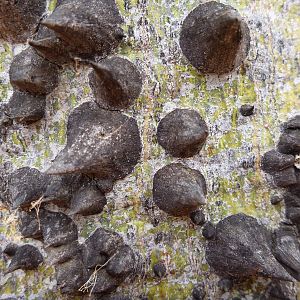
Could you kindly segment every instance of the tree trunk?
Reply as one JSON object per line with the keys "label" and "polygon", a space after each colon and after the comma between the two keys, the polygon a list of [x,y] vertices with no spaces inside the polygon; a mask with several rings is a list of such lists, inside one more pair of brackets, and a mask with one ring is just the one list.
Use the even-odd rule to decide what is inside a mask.
{"label": "tree trunk", "polygon": [[[138,120],[143,144],[142,156],[133,173],[115,184],[112,192],[107,195],[108,203],[103,212],[95,216],[75,218],[82,241],[98,226],[109,228],[120,233],[128,244],[140,252],[146,263],[143,276],[126,282],[118,290],[134,299],[146,294],[149,299],[190,299],[194,285],[204,282],[207,299],[231,299],[236,296],[242,299],[257,299],[254,295],[262,295],[267,288],[271,280],[255,279],[238,284],[226,294],[216,285],[219,279],[209,267],[205,259],[205,240],[202,236],[200,227],[193,225],[189,218],[176,218],[168,216],[152,203],[152,183],[155,172],[169,162],[179,162],[201,171],[206,180],[208,188],[207,203],[203,209],[208,219],[215,223],[227,216],[241,212],[259,218],[270,228],[275,228],[284,217],[284,205],[275,206],[270,204],[270,197],[277,191],[270,184],[267,177],[260,167],[261,156],[276,145],[280,132],[280,124],[300,111],[299,90],[299,5],[294,1],[250,0],[224,1],[237,9],[246,20],[251,32],[251,47],[247,60],[237,71],[225,76],[202,76],[191,66],[181,52],[178,39],[182,22],[189,12],[200,3],[187,0],[180,1],[118,0],[117,4],[125,20],[126,41],[118,48],[117,53],[130,59],[143,72],[143,90],[135,105],[125,112]],[[20,167],[29,166],[45,171],[66,142],[66,122],[71,111],[79,104],[94,99],[87,79],[91,69],[80,65],[78,70],[71,67],[62,70],[59,86],[47,98],[46,117],[39,122],[26,126],[14,123],[0,142],[0,162],[10,172]],[[208,124],[209,134],[205,146],[199,154],[187,159],[176,159],[166,153],[156,140],[156,130],[159,120],[175,108],[189,108],[197,110]],[[71,299],[60,294],[56,287],[54,267],[43,265],[36,271],[16,271],[9,275],[0,274],[0,299],[13,296],[19,299]],[[17,213],[2,206],[0,212],[0,238],[2,248],[9,242],[21,243],[26,242],[37,245],[43,250],[42,244],[33,240],[22,240],[17,227]],[[7,75],[13,56],[19,52],[22,46],[3,43],[0,47],[0,101],[7,102],[13,92]],[[152,266],[159,261],[164,261],[167,267],[167,277],[160,280],[154,277]],[[255,106],[253,116],[244,117],[238,112],[241,104],[251,104]],[[3,257],[0,261],[0,273],[5,271],[7,263]],[[290,289],[296,290],[296,284],[290,284]]]}

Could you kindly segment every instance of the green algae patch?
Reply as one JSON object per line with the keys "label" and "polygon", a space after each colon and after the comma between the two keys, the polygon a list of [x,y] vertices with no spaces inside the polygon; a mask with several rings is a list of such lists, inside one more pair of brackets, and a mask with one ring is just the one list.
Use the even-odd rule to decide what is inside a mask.
{"label": "green algae patch", "polygon": [[185,253],[183,253],[179,250],[177,250],[173,257],[174,262],[176,266],[176,271],[180,272],[184,271],[185,267],[189,265],[189,263],[187,259],[186,258]]}
{"label": "green algae patch", "polygon": [[239,98],[241,103],[244,104],[252,104],[256,102],[257,96],[254,83],[249,80],[245,75],[244,77],[243,75],[242,80],[240,80],[237,88],[238,90],[238,98]]}
{"label": "green algae patch", "polygon": [[[231,131],[222,136],[219,140],[217,147],[214,147],[214,145],[211,146],[209,153],[210,156],[213,156],[219,153],[224,150],[229,149],[233,149],[238,148],[242,146],[242,136],[241,132],[237,132]],[[208,144],[209,146],[209,142],[208,140]]]}
{"label": "green algae patch", "polygon": [[[233,172],[229,178],[219,178],[217,183],[218,187],[218,192],[214,195],[208,195],[208,209],[213,220],[217,222],[221,219],[232,214],[243,213],[259,218],[267,216],[272,220],[275,221],[280,217],[280,211],[277,211],[275,207],[270,204],[270,193],[267,188],[264,187],[264,183],[259,173],[253,172],[243,175]],[[244,186],[246,182],[251,182],[251,190],[246,192],[244,190]],[[220,206],[214,205],[218,201],[222,202]]]}
{"label": "green algae patch", "polygon": [[9,90],[10,90],[10,85],[8,84],[0,84],[0,102],[5,99],[7,99]]}
{"label": "green algae patch", "polygon": [[49,4],[49,8],[48,8],[50,12],[53,12],[57,4],[57,0],[51,0]]}
{"label": "green algae patch", "polygon": [[184,285],[183,285],[176,283],[171,283],[164,279],[157,285],[150,287],[147,293],[147,296],[151,299],[159,299],[164,300],[162,299],[182,300],[187,299],[191,294],[193,286],[191,283]]}

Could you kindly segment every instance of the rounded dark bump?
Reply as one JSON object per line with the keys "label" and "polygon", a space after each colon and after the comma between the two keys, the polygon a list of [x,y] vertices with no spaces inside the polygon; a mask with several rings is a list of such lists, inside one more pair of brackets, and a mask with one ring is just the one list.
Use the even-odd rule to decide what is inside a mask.
{"label": "rounded dark bump", "polygon": [[218,286],[222,291],[226,292],[230,291],[233,287],[233,280],[228,278],[223,278],[218,281]]}
{"label": "rounded dark bump", "polygon": [[63,213],[59,212],[53,212],[42,208],[38,211],[32,210],[28,212],[21,212],[20,219],[19,228],[23,237],[38,239],[43,241],[46,248],[49,247],[56,247],[67,244],[77,240],[78,236],[77,227],[73,220],[68,216]]}
{"label": "rounded dark bump", "polygon": [[239,110],[242,116],[244,116],[244,117],[253,115],[254,111],[254,105],[244,104],[246,105],[242,105]]}
{"label": "rounded dark bump", "polygon": [[106,269],[109,274],[115,277],[120,277],[125,278],[132,273],[134,269],[135,259],[134,253],[130,247],[126,245],[119,247],[114,257],[111,259],[107,265]]}
{"label": "rounded dark bump", "polygon": [[[60,176],[56,175],[52,176],[44,174],[33,168],[26,167],[18,169],[9,175],[8,183],[9,191],[9,201],[14,209],[19,207],[24,210],[31,209],[34,202],[40,201],[40,208],[38,216],[35,210],[20,212],[20,217],[19,228],[23,237],[29,237],[41,240],[43,239],[46,246],[58,246],[68,243],[77,239],[77,227],[71,218],[62,213],[56,212],[51,212],[43,209],[47,204],[51,203],[64,208],[70,208],[70,213],[75,214],[88,215],[100,213],[106,204],[106,198],[94,181],[80,174],[69,174]],[[56,227],[60,227],[58,232]]]}
{"label": "rounded dark bump", "polygon": [[105,196],[98,188],[95,184],[89,184],[80,188],[74,195],[71,200],[71,204],[70,208],[71,210],[70,214],[80,214],[84,216],[92,215],[101,213],[102,212],[104,207],[107,203]]}
{"label": "rounded dark bump", "polygon": [[[135,252],[128,246],[124,244],[122,237],[116,232],[102,228],[97,228],[95,232],[90,235],[83,245],[83,253],[82,260],[89,277],[97,269],[97,277],[91,294],[99,294],[104,295],[113,292],[128,276],[135,275],[137,268],[137,264]],[[81,287],[80,290],[83,292],[87,292]]]}
{"label": "rounded dark bump", "polygon": [[298,232],[295,226],[287,225],[283,224],[274,231],[273,236],[273,243],[274,247],[273,252],[277,260],[278,260],[291,276],[293,276],[298,282],[300,279],[300,248],[299,237]]}
{"label": "rounded dark bump", "polygon": [[295,229],[291,229],[290,225],[295,225],[298,231],[300,230],[300,171],[297,165],[297,155],[300,150],[300,115],[297,115],[281,125],[281,130],[282,132],[277,146],[277,150],[271,150],[264,154],[261,161],[261,166],[263,170],[271,175],[275,186],[284,188],[283,196],[275,195],[271,197],[271,202],[274,206],[284,200],[285,208],[285,224],[275,231],[274,236],[274,252],[280,262],[290,275],[299,280],[300,268],[300,255],[299,251],[294,250],[293,253],[289,253],[289,249],[299,249],[298,241],[291,232],[291,231]]}
{"label": "rounded dark bump", "polygon": [[205,224],[206,220],[204,213],[200,210],[197,210],[191,213],[190,214],[190,218],[192,222],[196,225],[201,226]]}
{"label": "rounded dark bump", "polygon": [[42,173],[38,170],[34,168],[24,167],[17,170],[10,174],[9,183],[8,187],[9,187],[10,202],[11,202],[13,208],[21,207],[22,209],[29,208],[32,202],[39,200],[42,196],[46,186],[48,182],[47,176]]}
{"label": "rounded dark bump", "polygon": [[300,129],[300,115],[296,115],[296,116],[290,119],[282,125],[283,130],[295,130]]}
{"label": "rounded dark bump", "polygon": [[78,239],[78,233],[77,226],[71,218],[64,214],[60,212],[53,212],[44,210],[40,214],[40,219],[43,237],[43,240],[45,247],[57,247],[66,244],[68,244]]}
{"label": "rounded dark bump", "polygon": [[36,211],[33,210],[29,212],[21,211],[19,215],[19,225],[18,223],[19,230],[21,234],[24,238],[32,238],[38,240],[42,240],[43,236],[41,228],[39,223],[37,219]]}
{"label": "rounded dark bump", "polygon": [[214,237],[216,233],[216,229],[214,225],[209,221],[205,223],[203,227],[202,232],[203,237],[209,240],[214,238]]}
{"label": "rounded dark bump", "polygon": [[195,286],[192,291],[192,300],[204,300],[206,295],[206,293],[204,287],[200,285],[196,286]]}
{"label": "rounded dark bump", "polygon": [[156,172],[153,182],[153,200],[160,209],[174,216],[181,216],[188,215],[206,202],[205,197],[206,193],[207,193],[205,180],[202,174],[197,170],[191,169],[179,163],[174,163],[166,166]]}
{"label": "rounded dark bump", "polygon": [[47,204],[51,203],[63,208],[70,208],[71,204],[71,200],[74,195],[83,185],[87,184],[88,180],[80,174],[66,174],[62,175],[48,175],[48,182],[43,195],[43,203]]}
{"label": "rounded dark bump", "polygon": [[18,122],[28,124],[38,121],[43,118],[45,114],[46,102],[46,97],[43,95],[32,95],[26,92],[15,90],[7,106],[7,114],[10,118],[15,120]]}
{"label": "rounded dark bump", "polygon": [[83,294],[79,290],[82,285],[88,280],[88,273],[83,263],[80,254],[67,261],[56,266],[55,265],[56,274],[57,286],[62,294],[65,294],[75,296],[79,296]]}
{"label": "rounded dark bump", "polygon": [[105,179],[93,178],[94,181],[97,186],[102,193],[108,193],[112,191],[113,189],[114,181],[111,179]]}
{"label": "rounded dark bump", "polygon": [[285,206],[285,214],[288,220],[289,219],[292,223],[297,224],[298,227],[300,223],[300,199],[299,194],[295,194],[288,192],[287,192],[283,195]]}
{"label": "rounded dark bump", "polygon": [[281,187],[285,188],[297,184],[297,180],[296,171],[295,167],[290,167],[280,171],[276,172],[273,174],[273,179],[274,183],[277,187]]}
{"label": "rounded dark bump", "polygon": [[106,258],[110,257],[116,253],[117,249],[123,245],[123,240],[121,236],[117,233],[110,230],[107,230],[103,228],[98,228],[85,242],[85,263],[88,268],[95,268],[97,264],[102,265]]}
{"label": "rounded dark bump", "polygon": [[275,150],[272,150],[265,153],[262,158],[261,163],[262,170],[268,173],[273,174],[273,173],[282,171],[288,168],[293,167],[295,162],[295,158],[293,155],[283,154]]}
{"label": "rounded dark bump", "polygon": [[298,195],[299,197],[300,193],[300,171],[299,169],[295,169],[296,180],[297,182],[295,184],[291,185],[289,185],[286,189],[288,192],[294,195]]}
{"label": "rounded dark bump", "polygon": [[198,112],[194,110],[184,109],[176,109],[165,116],[160,122],[157,129],[157,135],[158,143],[170,154],[175,157],[190,157],[198,153],[202,148],[205,142],[208,135],[208,128],[205,122],[201,117]]}
{"label": "rounded dark bump", "polygon": [[40,28],[35,39],[33,39],[28,42],[31,47],[35,50],[37,54],[54,64],[61,66],[73,62],[72,52],[74,51],[71,46],[56,36],[53,31],[44,26],[40,26]]}
{"label": "rounded dark bump", "polygon": [[271,281],[266,290],[264,299],[285,300],[296,300],[297,296],[294,290],[289,283],[281,281],[280,281],[275,280]]}
{"label": "rounded dark bump", "polygon": [[296,115],[296,116],[284,123],[282,127],[283,131],[281,135],[280,136],[279,141],[277,147],[278,151],[284,154],[287,154],[296,155],[300,154],[300,115]]}
{"label": "rounded dark bump", "polygon": [[120,283],[120,280],[117,278],[112,276],[107,273],[106,269],[101,269],[98,273],[97,279],[93,291],[94,294],[105,294],[110,293],[116,290]]}
{"label": "rounded dark bump", "polygon": [[282,153],[296,155],[300,153],[300,129],[289,129],[287,130],[281,134],[277,147],[278,151]]}
{"label": "rounded dark bump", "polygon": [[271,204],[273,205],[277,205],[281,202],[282,202],[283,199],[284,198],[278,195],[273,195],[270,200]]}
{"label": "rounded dark bump", "polygon": [[4,249],[3,252],[4,254],[10,257],[14,256],[19,246],[17,244],[13,243],[9,243]]}
{"label": "rounded dark bump", "polygon": [[82,245],[79,244],[77,240],[73,240],[75,241],[60,246],[54,247],[49,247],[46,249],[47,255],[47,261],[46,261],[48,265],[57,265],[62,264],[82,254]]}
{"label": "rounded dark bump", "polygon": [[[62,294],[73,295],[83,295],[89,292],[92,295],[110,298],[119,294],[109,294],[115,291],[120,284],[129,276],[135,275],[137,271],[137,267],[136,254],[129,246],[125,245],[121,236],[116,232],[102,228],[97,228],[83,244],[79,244],[76,242],[72,242],[63,246],[53,248],[51,256],[56,261],[54,262],[57,274],[57,284]],[[89,284],[94,277],[92,286]],[[56,250],[56,257],[54,255]]]}
{"label": "rounded dark bump", "polygon": [[165,277],[165,276],[167,272],[167,270],[165,264],[163,262],[159,262],[153,265],[153,271],[156,277],[161,278]]}
{"label": "rounded dark bump", "polygon": [[74,52],[74,56],[78,56],[82,58],[92,58],[96,55],[103,56],[107,55],[120,44],[124,35],[120,25],[124,22],[118,10],[116,3],[112,0],[90,0],[86,1],[80,0],[75,0],[73,1],[68,1],[59,5],[51,15],[40,23],[45,26],[54,31],[57,36],[72,47],[72,49],[77,49]]}
{"label": "rounded dark bump", "polygon": [[208,73],[221,75],[230,72],[241,65],[246,58],[248,54],[250,46],[250,34],[248,26],[237,11],[233,7],[219,3],[215,1],[210,1],[196,7],[185,19],[183,23],[180,35],[180,46],[183,53],[192,65],[202,73],[206,74]]}

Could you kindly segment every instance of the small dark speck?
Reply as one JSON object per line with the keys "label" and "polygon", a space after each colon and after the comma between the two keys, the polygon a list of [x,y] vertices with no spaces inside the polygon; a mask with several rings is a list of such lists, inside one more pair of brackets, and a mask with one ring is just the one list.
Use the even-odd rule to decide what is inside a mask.
{"label": "small dark speck", "polygon": [[155,276],[160,278],[164,277],[167,271],[166,266],[165,267],[164,263],[160,262],[156,264],[153,267],[153,271],[155,275]]}
{"label": "small dark speck", "polygon": [[279,196],[277,195],[275,195],[271,197],[270,201],[272,205],[276,205],[280,203],[283,199]]}
{"label": "small dark speck", "polygon": [[239,110],[242,116],[249,116],[253,115],[254,111],[254,107],[253,105],[245,104],[246,105],[242,105]]}

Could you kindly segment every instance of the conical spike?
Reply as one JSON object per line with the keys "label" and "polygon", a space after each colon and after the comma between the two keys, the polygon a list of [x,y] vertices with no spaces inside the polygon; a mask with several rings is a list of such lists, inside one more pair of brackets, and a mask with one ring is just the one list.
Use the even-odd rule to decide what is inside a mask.
{"label": "conical spike", "polygon": [[91,63],[94,70],[90,75],[90,85],[94,93],[96,102],[98,103],[100,107],[107,109],[115,110],[124,109],[132,105],[134,100],[139,97],[142,87],[142,78],[140,73],[137,69],[135,65],[128,60],[120,57],[112,57],[101,61],[101,63]]}
{"label": "conical spike", "polygon": [[242,214],[236,214],[228,217],[220,221],[216,226],[216,234],[214,238],[208,242],[206,250],[206,258],[208,263],[215,271],[218,275],[226,277],[232,277],[240,279],[247,278],[253,276],[260,276],[289,281],[294,280],[278,261],[277,261],[272,252],[272,247],[271,234],[265,226],[259,224],[255,218]]}
{"label": "conical spike", "polygon": [[52,165],[46,173],[53,174],[61,174],[74,172],[77,173],[84,173],[94,175],[102,179],[116,179],[123,178],[132,171],[140,156],[141,146],[140,136],[136,120],[128,117],[118,112],[113,112],[101,109],[96,103],[90,102],[86,102],[73,111],[69,118],[67,133],[67,144],[65,148],[55,159]]}

